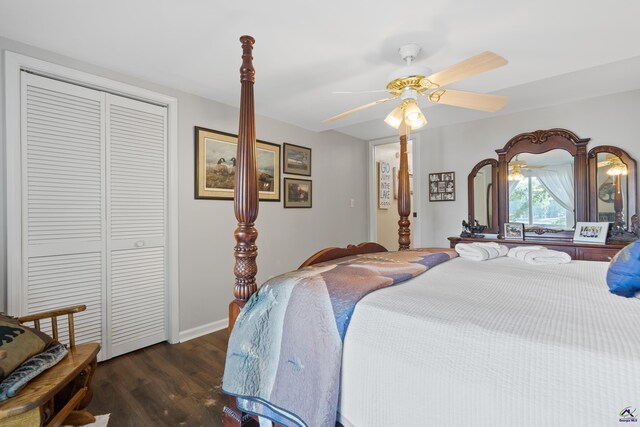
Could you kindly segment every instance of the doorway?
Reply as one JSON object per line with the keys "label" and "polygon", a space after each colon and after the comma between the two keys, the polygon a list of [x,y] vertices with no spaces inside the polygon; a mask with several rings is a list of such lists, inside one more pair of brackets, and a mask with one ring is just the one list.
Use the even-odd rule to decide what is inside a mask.
{"label": "doorway", "polygon": [[[396,137],[370,142],[370,158],[369,169],[370,207],[369,211],[370,225],[369,239],[380,244],[391,251],[398,250],[398,223],[399,217],[397,204],[398,200],[398,177],[400,162],[400,144]],[[417,189],[413,171],[416,148],[415,135],[407,142],[410,185],[412,192],[411,201],[412,215],[410,215],[411,247],[419,246],[416,237],[420,233],[416,233],[417,208],[414,193]]]}

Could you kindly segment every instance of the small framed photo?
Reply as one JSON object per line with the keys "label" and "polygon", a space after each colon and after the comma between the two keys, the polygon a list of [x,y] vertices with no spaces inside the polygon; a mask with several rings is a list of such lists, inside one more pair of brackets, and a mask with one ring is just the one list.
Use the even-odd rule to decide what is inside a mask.
{"label": "small framed photo", "polygon": [[610,223],[606,222],[579,222],[576,224],[573,242],[592,243],[597,243],[604,244],[606,241]]}
{"label": "small framed photo", "polygon": [[524,223],[504,223],[504,234],[505,240],[524,240]]}
{"label": "small framed photo", "polygon": [[289,178],[284,177],[284,208],[312,208],[312,181],[310,180]]}
{"label": "small framed photo", "polygon": [[291,144],[285,143],[283,145],[283,167],[284,173],[305,176],[311,176],[311,159],[312,149]]}
{"label": "small framed photo", "polygon": [[429,201],[455,201],[455,172],[443,172],[439,173],[429,173]]}

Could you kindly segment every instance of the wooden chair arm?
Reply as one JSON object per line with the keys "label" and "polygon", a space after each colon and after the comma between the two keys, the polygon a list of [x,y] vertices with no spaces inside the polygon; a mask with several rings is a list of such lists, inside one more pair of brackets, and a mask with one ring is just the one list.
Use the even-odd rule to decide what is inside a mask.
{"label": "wooden chair arm", "polygon": [[65,308],[43,312],[33,314],[19,317],[17,318],[20,323],[34,322],[34,326],[37,330],[41,329],[40,321],[44,319],[51,319],[51,333],[54,340],[59,340],[58,331],[58,317],[63,316],[67,316],[69,340],[69,347],[75,347],[75,331],[73,315],[86,310],[86,305],[78,305]]}
{"label": "wooden chair arm", "polygon": [[75,306],[42,312],[19,317],[17,318],[19,322],[23,323],[33,321],[54,317],[62,316],[70,314],[78,313],[86,310],[86,305],[77,305]]}

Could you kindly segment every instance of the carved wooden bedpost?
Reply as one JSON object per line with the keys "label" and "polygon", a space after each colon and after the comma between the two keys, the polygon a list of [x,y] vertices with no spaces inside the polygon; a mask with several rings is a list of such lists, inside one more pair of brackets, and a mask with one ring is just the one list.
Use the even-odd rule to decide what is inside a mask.
{"label": "carved wooden bedpost", "polygon": [[398,185],[398,211],[400,218],[398,222],[399,226],[398,235],[399,250],[401,251],[410,249],[410,223],[409,216],[411,212],[410,186],[409,181],[407,145],[407,139],[406,124],[403,122],[400,127],[400,163]]}
{"label": "carved wooden bedpost", "polygon": [[235,276],[234,295],[235,299],[229,306],[229,333],[231,329],[240,310],[248,299],[257,289],[255,277],[257,272],[256,258],[258,253],[255,243],[258,235],[254,225],[258,215],[259,193],[256,154],[256,140],[253,85],[255,72],[252,61],[252,51],[255,40],[249,36],[240,37],[243,51],[242,57],[243,61],[240,70],[241,90],[240,113],[236,162],[235,182],[234,211],[238,222],[238,226],[234,234],[237,243],[234,250],[235,262],[234,272]]}
{"label": "carved wooden bedpost", "polygon": [[[235,276],[234,296],[235,300],[230,303],[228,332],[231,333],[234,324],[241,309],[251,295],[257,291],[255,276],[257,272],[256,260],[258,252],[255,244],[258,234],[254,226],[258,213],[259,196],[256,151],[256,140],[253,85],[255,72],[252,61],[252,51],[255,40],[251,37],[245,35],[240,38],[243,51],[240,71],[241,89],[240,114],[236,160],[234,210],[238,225],[234,235],[237,243],[234,250],[235,262],[234,272]],[[224,407],[222,419],[224,427],[257,427],[258,423],[248,415],[237,409],[236,398],[228,395],[228,404]]]}

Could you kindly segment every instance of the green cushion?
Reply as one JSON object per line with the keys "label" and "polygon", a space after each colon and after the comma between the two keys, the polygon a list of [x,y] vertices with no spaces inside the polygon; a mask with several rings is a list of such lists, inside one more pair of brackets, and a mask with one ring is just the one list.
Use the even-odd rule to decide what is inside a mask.
{"label": "green cushion", "polygon": [[0,380],[5,378],[26,360],[48,348],[52,341],[52,338],[45,334],[32,328],[22,325],[16,319],[0,314],[0,351],[6,351],[7,355],[4,359],[0,360]]}

